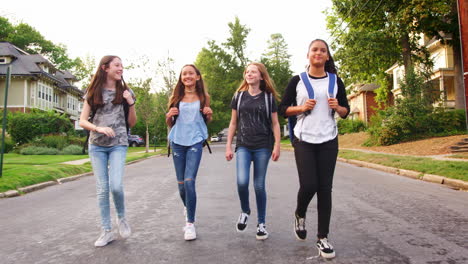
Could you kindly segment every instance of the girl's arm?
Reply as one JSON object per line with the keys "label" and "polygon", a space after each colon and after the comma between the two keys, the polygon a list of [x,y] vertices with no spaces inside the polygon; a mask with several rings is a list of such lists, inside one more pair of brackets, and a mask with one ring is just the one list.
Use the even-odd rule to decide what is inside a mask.
{"label": "girl's arm", "polygon": [[212,120],[212,113],[213,113],[211,108],[210,107],[210,97],[208,96],[206,96],[206,100],[204,108],[202,109],[202,113],[206,116],[207,120],[207,122],[211,122]]}
{"label": "girl's arm", "polygon": [[279,159],[280,155],[280,146],[281,140],[280,127],[278,119],[278,114],[277,112],[273,112],[271,118],[272,116],[272,128],[274,136],[275,141],[272,154],[272,159],[273,161],[277,161]]}
{"label": "girl's arm", "polygon": [[226,151],[225,156],[227,161],[228,161],[232,160],[233,156],[232,146],[231,148],[233,138],[237,128],[237,110],[233,109],[232,108],[231,116],[231,120],[229,126],[227,140],[226,147]]}
{"label": "girl's arm", "polygon": [[172,107],[168,110],[170,111],[166,114],[166,125],[167,123],[168,127],[172,127],[173,125],[173,116],[178,115],[179,113],[178,109],[176,108],[178,107]]}
{"label": "girl's arm", "polygon": [[127,122],[130,128],[134,126],[136,124],[137,120],[136,112],[135,107],[135,99],[128,89],[123,92],[123,96],[124,98],[127,102],[129,106],[129,111],[128,115]]}

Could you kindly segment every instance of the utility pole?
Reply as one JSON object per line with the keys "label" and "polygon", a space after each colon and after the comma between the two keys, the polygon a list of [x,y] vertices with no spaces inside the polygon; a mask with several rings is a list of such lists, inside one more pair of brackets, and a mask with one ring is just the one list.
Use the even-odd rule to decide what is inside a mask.
{"label": "utility pole", "polygon": [[4,176],[3,175],[3,160],[5,145],[5,136],[7,113],[7,106],[8,92],[10,84],[11,76],[11,65],[7,67],[6,78],[6,85],[5,89],[4,106],[3,110],[2,131],[1,147],[0,166],[0,177]]}

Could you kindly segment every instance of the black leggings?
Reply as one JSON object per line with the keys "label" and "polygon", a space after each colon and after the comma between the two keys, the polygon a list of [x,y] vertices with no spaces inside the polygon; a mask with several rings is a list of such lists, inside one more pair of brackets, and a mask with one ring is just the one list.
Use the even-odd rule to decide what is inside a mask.
{"label": "black leggings", "polygon": [[296,213],[300,218],[305,218],[306,214],[307,208],[315,193],[317,193],[318,229],[317,237],[321,238],[328,237],[332,203],[332,197],[331,195],[334,171],[338,152],[338,137],[334,139],[320,144],[313,144],[305,142],[295,138],[293,143],[297,168],[299,177],[300,188],[298,193]]}

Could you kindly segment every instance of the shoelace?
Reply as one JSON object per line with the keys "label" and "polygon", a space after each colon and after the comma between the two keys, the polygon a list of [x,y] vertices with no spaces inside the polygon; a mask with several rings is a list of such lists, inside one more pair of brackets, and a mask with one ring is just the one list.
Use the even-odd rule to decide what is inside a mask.
{"label": "shoelace", "polygon": [[239,218],[239,223],[245,224],[246,220],[247,222],[248,215],[244,213],[241,213],[241,214]]}
{"label": "shoelace", "polygon": [[299,218],[298,223],[298,229],[301,230],[305,230],[305,218]]}
{"label": "shoelace", "polygon": [[327,238],[324,238],[319,240],[320,242],[320,246],[324,248],[332,249],[331,245],[329,244]]}
{"label": "shoelace", "polygon": [[266,230],[264,225],[262,224],[261,223],[258,227],[259,232],[267,233],[266,232]]}

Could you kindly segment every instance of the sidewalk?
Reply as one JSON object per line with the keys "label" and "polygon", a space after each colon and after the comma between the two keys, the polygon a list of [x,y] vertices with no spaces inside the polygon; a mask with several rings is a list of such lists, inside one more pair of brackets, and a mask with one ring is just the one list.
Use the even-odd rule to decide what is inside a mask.
{"label": "sidewalk", "polygon": [[[83,165],[85,163],[90,161],[90,159],[88,158],[84,159],[82,159],[70,161],[60,163],[60,164],[71,165]],[[149,149],[149,152],[156,152],[160,150],[161,149]],[[140,151],[138,152],[133,152],[136,153],[145,153],[145,151]]]}

